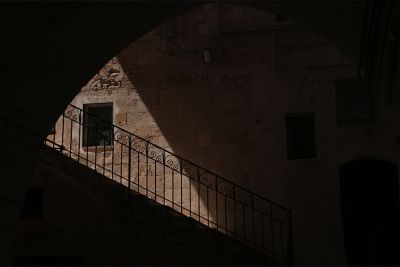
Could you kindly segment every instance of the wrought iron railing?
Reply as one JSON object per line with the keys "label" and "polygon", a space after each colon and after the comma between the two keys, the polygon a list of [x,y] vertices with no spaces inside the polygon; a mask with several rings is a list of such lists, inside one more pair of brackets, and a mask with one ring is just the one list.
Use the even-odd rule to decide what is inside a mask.
{"label": "wrought iron railing", "polygon": [[[239,240],[271,256],[278,262],[284,264],[292,264],[292,243],[291,214],[290,210],[253,192],[225,179],[220,176],[117,126],[109,123],[109,131],[103,129],[107,122],[73,105],[69,105],[57,122],[54,133],[47,137],[47,145],[56,149],[60,149],[62,153],[91,168],[111,179],[126,185],[128,192],[136,191],[147,196],[155,201],[167,206],[229,236]],[[103,144],[92,147],[82,147],[84,139],[88,137],[88,132],[95,136],[97,142],[101,138]],[[88,121],[95,122],[89,125]]]}

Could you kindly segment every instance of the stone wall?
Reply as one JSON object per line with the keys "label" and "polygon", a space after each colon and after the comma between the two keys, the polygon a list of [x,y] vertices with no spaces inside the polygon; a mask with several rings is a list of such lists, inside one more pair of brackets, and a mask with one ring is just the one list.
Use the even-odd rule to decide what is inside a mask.
{"label": "stone wall", "polygon": [[[355,77],[358,69],[347,60],[337,48],[322,38],[291,22],[276,23],[273,15],[246,8],[247,15],[239,18],[243,23],[229,22],[238,6],[209,4],[169,21],[155,29],[127,47],[112,59],[82,89],[71,103],[81,108],[86,103],[113,102],[115,124],[257,193],[289,207],[293,212],[295,255],[296,262],[344,264],[345,259],[341,218],[338,167],[343,163],[358,157],[373,156],[395,161],[397,156],[393,141],[395,134],[395,114],[392,107],[384,106],[382,92],[375,92],[373,105],[376,117],[374,123],[338,127],[336,123],[335,80]],[[285,113],[315,112],[317,158],[304,160],[287,160]],[[210,64],[203,62],[203,51],[206,47],[212,51],[213,58]],[[78,144],[78,138],[74,137],[73,144],[82,154],[86,153]],[[61,124],[60,120],[56,127],[56,139],[60,140]],[[106,160],[110,161],[110,153],[106,152]],[[183,188],[188,191],[187,179]],[[105,154],[99,154],[100,161]],[[197,197],[195,189],[192,196]]]}

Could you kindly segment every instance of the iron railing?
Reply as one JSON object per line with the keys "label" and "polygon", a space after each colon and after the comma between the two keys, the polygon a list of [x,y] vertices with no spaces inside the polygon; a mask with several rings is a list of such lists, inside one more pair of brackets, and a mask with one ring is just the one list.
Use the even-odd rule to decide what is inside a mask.
{"label": "iron railing", "polygon": [[[47,145],[54,148],[60,148],[62,153],[93,169],[107,177],[125,185],[129,193],[133,190],[145,195],[154,200],[196,220],[227,235],[243,242],[272,257],[278,262],[285,264],[292,264],[292,243],[291,214],[290,210],[222,177],[138,136],[88,113],[84,110],[70,104],[56,123],[55,132],[47,137]],[[92,147],[82,147],[84,138],[88,138],[88,132],[95,136],[96,141],[103,140],[103,144]],[[104,131],[104,126],[109,123],[109,131]],[[87,121],[96,122],[88,125]]]}

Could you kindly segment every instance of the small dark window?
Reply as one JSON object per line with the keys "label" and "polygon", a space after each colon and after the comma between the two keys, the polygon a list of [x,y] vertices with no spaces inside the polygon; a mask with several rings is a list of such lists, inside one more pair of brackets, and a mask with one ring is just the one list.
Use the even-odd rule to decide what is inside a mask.
{"label": "small dark window", "polygon": [[278,15],[277,14],[276,21],[278,23],[287,22],[290,21],[286,18],[282,16]]}
{"label": "small dark window", "polygon": [[20,217],[22,219],[38,219],[42,218],[43,214],[43,188],[39,187],[31,187],[27,189],[25,196],[24,203],[21,210]]}
{"label": "small dark window", "polygon": [[297,159],[316,158],[315,130],[314,123],[314,113],[295,113],[293,114],[286,114],[287,145],[287,153],[288,159]]}
{"label": "small dark window", "polygon": [[83,117],[83,139],[82,143],[83,147],[100,146],[108,146],[112,145],[113,129],[113,103],[100,103],[98,104],[84,104],[83,107],[84,112]]}
{"label": "small dark window", "polygon": [[370,122],[373,120],[372,112],[371,99],[371,94],[368,85],[367,81],[364,79],[349,79],[345,80],[337,80],[335,86],[336,84],[336,100],[337,122],[338,125],[345,125]]}

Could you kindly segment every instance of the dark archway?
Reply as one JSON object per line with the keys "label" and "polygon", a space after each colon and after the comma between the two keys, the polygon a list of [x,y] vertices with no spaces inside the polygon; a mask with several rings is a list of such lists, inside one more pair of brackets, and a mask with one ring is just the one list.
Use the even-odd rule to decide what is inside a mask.
{"label": "dark archway", "polygon": [[[3,63],[0,75],[2,81],[1,100],[1,108],[2,122],[7,126],[1,129],[1,136],[6,140],[3,152],[6,156],[2,164],[5,179],[2,180],[0,192],[3,219],[0,234],[4,238],[1,247],[1,261],[9,265],[12,254],[11,248],[8,244],[12,242],[15,222],[26,185],[32,174],[37,155],[38,145],[61,113],[83,85],[114,55],[124,47],[160,23],[183,12],[195,8],[201,2],[135,2],[115,4],[86,1],[80,2],[42,4],[32,3],[3,3],[0,10],[2,22],[2,34],[5,38],[1,48]],[[358,59],[365,0],[351,3],[334,1],[325,3],[311,1],[307,3],[269,1],[264,3],[254,2],[247,4],[254,7],[275,12],[324,34],[324,36],[336,43],[356,62]]]}
{"label": "dark archway", "polygon": [[347,260],[349,265],[390,265],[397,266],[399,263],[398,250],[399,252],[399,217],[398,210],[396,206],[399,196],[398,187],[399,186],[397,168],[395,164],[383,160],[371,159],[363,159],[349,162],[340,167],[340,177],[342,209]]}

